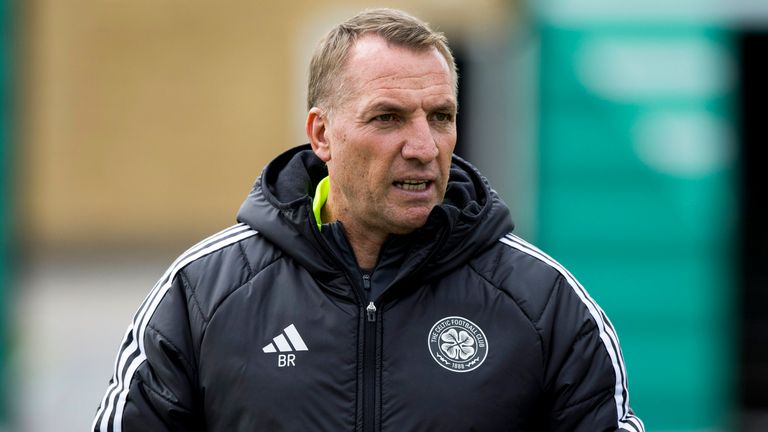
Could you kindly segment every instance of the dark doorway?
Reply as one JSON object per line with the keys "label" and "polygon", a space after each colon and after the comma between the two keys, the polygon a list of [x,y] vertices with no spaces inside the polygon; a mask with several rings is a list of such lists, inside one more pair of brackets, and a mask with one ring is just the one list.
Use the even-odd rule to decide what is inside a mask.
{"label": "dark doorway", "polygon": [[[458,83],[458,103],[460,112],[466,112],[469,99],[468,95],[471,90],[469,84],[470,82],[468,77],[471,72],[469,69],[470,62],[466,61],[462,49],[453,48],[452,50],[457,67],[459,76]],[[469,126],[467,122],[469,116],[463,115],[458,115],[457,120],[457,141],[454,153],[463,158],[467,159],[466,148],[468,145],[464,143],[467,141],[468,137]],[[454,43],[454,47],[459,45]]]}
{"label": "dark doorway", "polygon": [[741,308],[740,393],[741,405],[745,413],[743,430],[764,430],[768,421],[768,339],[768,249],[768,159],[768,119],[766,115],[766,104],[768,100],[768,64],[765,60],[768,53],[768,31],[743,31],[737,39],[739,54],[739,108],[741,139],[741,176],[740,180],[741,200],[741,246],[740,273],[742,277]]}

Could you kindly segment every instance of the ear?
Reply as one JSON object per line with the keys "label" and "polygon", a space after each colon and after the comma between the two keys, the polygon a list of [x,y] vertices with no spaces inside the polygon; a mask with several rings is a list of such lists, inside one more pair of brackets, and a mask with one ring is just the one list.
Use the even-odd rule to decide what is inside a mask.
{"label": "ear", "polygon": [[305,126],[307,135],[313,151],[322,161],[327,162],[331,159],[330,144],[327,138],[328,128],[328,121],[322,109],[314,107],[309,110]]}

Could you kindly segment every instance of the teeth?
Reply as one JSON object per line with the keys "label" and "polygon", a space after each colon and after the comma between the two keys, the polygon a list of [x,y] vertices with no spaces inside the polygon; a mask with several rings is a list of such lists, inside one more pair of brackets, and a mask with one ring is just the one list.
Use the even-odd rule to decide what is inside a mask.
{"label": "teeth", "polygon": [[395,184],[400,188],[406,190],[416,191],[421,190],[425,190],[427,186],[427,181],[410,180],[406,180]]}

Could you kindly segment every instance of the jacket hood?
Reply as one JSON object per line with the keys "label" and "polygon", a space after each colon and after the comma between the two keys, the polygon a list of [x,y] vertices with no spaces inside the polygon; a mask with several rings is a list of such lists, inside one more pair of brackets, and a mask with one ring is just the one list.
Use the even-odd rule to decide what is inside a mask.
{"label": "jacket hood", "polygon": [[[385,244],[409,245],[406,259],[402,260],[402,275],[437,277],[464,263],[512,230],[513,226],[507,207],[481,174],[469,163],[454,154],[444,203],[434,207],[423,227],[406,236],[396,236]],[[328,174],[324,162],[313,153],[309,144],[287,150],[268,164],[256,181],[252,190],[241,207],[237,217],[238,221],[246,223],[299,262],[317,277],[334,278],[342,277],[346,269],[325,242],[316,224],[312,208],[312,198],[317,184]],[[405,250],[398,246],[397,250]]]}

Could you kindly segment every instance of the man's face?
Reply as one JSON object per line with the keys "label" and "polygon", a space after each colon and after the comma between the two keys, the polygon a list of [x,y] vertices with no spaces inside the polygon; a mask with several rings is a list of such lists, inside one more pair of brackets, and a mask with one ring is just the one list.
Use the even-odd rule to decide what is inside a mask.
{"label": "man's face", "polygon": [[319,155],[327,162],[331,183],[328,205],[333,216],[345,224],[372,234],[407,233],[423,225],[433,207],[442,202],[446,190],[452,154],[456,143],[456,114],[457,106],[452,75],[447,62],[436,49],[420,52],[392,45],[377,36],[364,36],[352,47],[342,78],[350,90],[334,107],[327,122],[325,135],[329,153]]}

